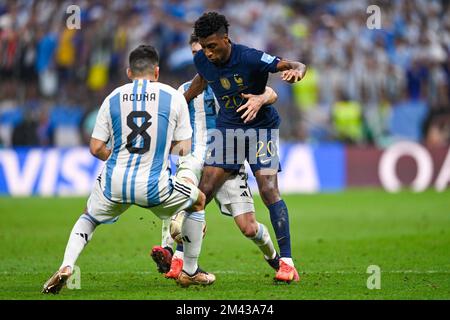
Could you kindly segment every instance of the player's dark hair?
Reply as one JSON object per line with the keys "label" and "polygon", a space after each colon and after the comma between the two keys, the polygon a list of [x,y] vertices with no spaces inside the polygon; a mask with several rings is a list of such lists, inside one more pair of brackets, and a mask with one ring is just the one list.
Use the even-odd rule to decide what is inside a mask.
{"label": "player's dark hair", "polygon": [[211,35],[216,33],[223,34],[228,33],[229,24],[225,16],[220,14],[216,12],[207,12],[202,15],[194,24],[194,34],[199,38],[206,38]]}
{"label": "player's dark hair", "polygon": [[141,45],[135,49],[130,53],[129,58],[129,64],[132,74],[142,74],[154,69],[159,63],[159,56],[157,50],[153,47],[149,45]]}
{"label": "player's dark hair", "polygon": [[199,42],[199,38],[193,33],[190,36],[189,43],[191,46],[194,42],[195,43]]}

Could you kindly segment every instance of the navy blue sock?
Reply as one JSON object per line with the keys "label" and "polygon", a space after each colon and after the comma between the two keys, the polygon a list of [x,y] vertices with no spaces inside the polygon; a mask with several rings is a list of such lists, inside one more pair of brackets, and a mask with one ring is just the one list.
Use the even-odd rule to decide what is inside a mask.
{"label": "navy blue sock", "polygon": [[291,251],[290,234],[289,225],[288,210],[284,201],[280,199],[280,201],[268,206],[270,213],[270,217],[271,221],[277,240],[280,251],[280,257],[292,258]]}
{"label": "navy blue sock", "polygon": [[182,244],[178,244],[177,242],[176,250],[182,252],[183,252],[183,245]]}

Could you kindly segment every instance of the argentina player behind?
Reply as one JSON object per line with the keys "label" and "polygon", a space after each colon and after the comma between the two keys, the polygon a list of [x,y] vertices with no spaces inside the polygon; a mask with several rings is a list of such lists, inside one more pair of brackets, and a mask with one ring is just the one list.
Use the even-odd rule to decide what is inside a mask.
{"label": "argentina player behind", "polygon": [[[77,259],[92,237],[94,230],[101,224],[114,223],[131,205],[137,205],[148,209],[161,219],[165,219],[182,210],[186,211],[182,229],[183,238],[190,239],[184,245],[185,255],[183,269],[176,282],[185,287],[194,284],[211,285],[216,277],[201,270],[197,263],[202,243],[202,229],[205,218],[205,196],[192,182],[185,178],[170,175],[169,164],[169,152],[177,152],[181,157],[190,153],[192,131],[186,102],[182,94],[173,88],[158,81],[159,73],[159,57],[157,51],[151,46],[141,45],[130,53],[127,74],[132,82],[117,88],[106,98],[100,108],[90,143],[90,150],[93,155],[107,163],[95,184],[87,202],[87,207],[72,229],[66,248],[63,261],[59,269],[43,286],[43,293],[58,293],[71,275]],[[107,142],[111,140],[112,149],[107,149]]]}
{"label": "argentina player behind", "polygon": [[266,106],[248,105],[241,93],[259,95],[264,91],[270,73],[281,72],[281,79],[290,83],[300,81],[306,73],[306,66],[299,62],[286,60],[243,45],[232,43],[228,35],[229,24],[226,17],[215,12],[204,13],[195,23],[194,32],[203,48],[195,55],[194,60],[197,72],[189,88],[184,94],[187,102],[203,92],[207,85],[211,87],[220,105],[216,126],[222,133],[218,143],[210,144],[199,188],[206,196],[206,204],[210,202],[214,195],[226,179],[240,168],[246,159],[256,179],[260,195],[264,203],[269,210],[271,222],[275,232],[281,256],[275,277],[277,281],[285,282],[298,281],[299,277],[292,258],[288,210],[279,192],[277,174],[281,170],[278,151],[278,130],[281,120],[275,108],[271,105]]}
{"label": "argentina player behind", "polygon": [[[232,216],[237,226],[245,237],[252,241],[262,253],[266,261],[274,268],[278,265],[279,256],[275,249],[267,227],[256,220],[253,198],[247,183],[247,175],[243,164],[240,169],[228,178],[216,193],[215,200],[222,213],[227,216]],[[188,104],[191,124],[193,129],[192,144],[192,152],[189,156],[179,157],[178,164],[178,176],[185,176],[191,179],[197,185],[200,179],[207,151],[208,139],[208,134],[216,128],[216,119],[219,106],[211,89],[208,85],[205,90]],[[156,263],[159,272],[164,273],[166,278],[177,279],[182,269],[184,252],[182,243],[177,244],[175,253],[173,255],[173,236],[174,231],[171,227],[174,223],[171,219],[163,220],[161,246],[153,246],[151,256]],[[262,95],[255,96],[250,94],[245,95],[249,103],[262,105],[274,103],[277,97],[276,93],[268,86]],[[193,57],[201,48],[198,38],[192,34],[189,41]],[[190,81],[180,85],[179,91],[183,93],[190,87]],[[174,219],[178,226],[178,220],[182,216],[183,210]]]}

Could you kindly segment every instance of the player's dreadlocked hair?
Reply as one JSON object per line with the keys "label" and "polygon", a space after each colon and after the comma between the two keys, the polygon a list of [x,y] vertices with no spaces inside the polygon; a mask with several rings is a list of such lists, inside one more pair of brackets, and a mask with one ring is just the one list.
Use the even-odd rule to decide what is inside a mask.
{"label": "player's dreadlocked hair", "polygon": [[206,38],[214,33],[218,33],[223,34],[228,33],[229,24],[224,15],[219,14],[216,12],[209,12],[204,14],[195,22],[194,29],[194,34],[199,38]]}

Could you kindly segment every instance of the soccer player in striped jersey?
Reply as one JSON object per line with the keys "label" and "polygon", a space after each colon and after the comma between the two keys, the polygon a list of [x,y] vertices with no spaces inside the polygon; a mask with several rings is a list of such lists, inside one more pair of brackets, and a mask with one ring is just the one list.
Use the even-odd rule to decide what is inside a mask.
{"label": "soccer player in striped jersey", "polygon": [[[186,101],[181,93],[168,85],[158,82],[159,72],[159,57],[157,51],[151,46],[141,45],[130,53],[127,75],[133,81],[114,90],[104,101],[99,111],[90,144],[90,149],[93,155],[107,163],[95,184],[87,203],[87,207],[72,229],[60,269],[44,284],[43,293],[58,293],[72,273],[76,260],[86,245],[91,239],[94,231],[98,225],[115,222],[132,204],[147,208],[161,219],[165,219],[182,210],[186,211],[182,229],[185,253],[183,270],[177,280],[180,285],[187,286],[194,284],[210,285],[215,281],[215,276],[202,271],[197,264],[202,242],[202,230],[205,217],[205,196],[188,178],[170,175],[169,162],[169,152],[176,150],[180,156],[187,155],[191,149],[192,130]],[[110,140],[112,149],[106,147]]]}
{"label": "soccer player in striped jersey", "polygon": [[[248,187],[244,164],[239,171],[229,177],[215,195],[215,200],[223,214],[233,217],[237,226],[245,236],[253,241],[262,252],[266,260],[274,269],[278,269],[279,263],[279,256],[275,250],[273,243],[267,228],[256,220],[252,195]],[[206,87],[204,91],[189,103],[190,122],[193,129],[192,144],[192,152],[190,156],[180,158],[178,165],[180,174],[194,172],[197,176],[187,176],[198,184],[207,152],[208,139],[208,130],[216,129],[216,119],[219,105],[210,87]],[[172,258],[173,239],[170,234],[170,227],[171,219],[163,220],[162,233],[162,245],[153,247],[151,255],[158,266],[158,270],[168,278],[177,278],[183,266],[183,244],[178,244],[175,253]],[[266,92],[259,96],[245,95],[252,104],[257,100],[260,105],[274,103],[277,97],[275,92],[268,86]],[[202,48],[195,35],[191,35],[189,42],[193,56]],[[183,93],[188,90],[191,82],[187,82],[180,86],[179,91]],[[190,170],[183,171],[183,167]]]}

